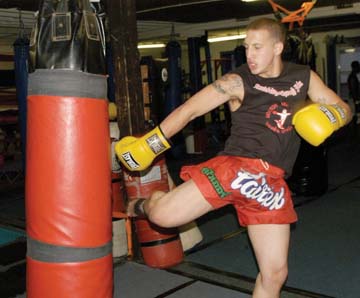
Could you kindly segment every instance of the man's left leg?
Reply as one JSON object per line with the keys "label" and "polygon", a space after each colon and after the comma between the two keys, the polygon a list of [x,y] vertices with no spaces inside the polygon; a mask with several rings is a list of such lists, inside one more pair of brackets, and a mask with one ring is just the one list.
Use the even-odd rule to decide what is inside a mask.
{"label": "man's left leg", "polygon": [[278,298],[280,295],[281,288],[287,278],[288,270],[288,254],[290,235],[290,224],[261,224],[257,225],[248,225],[248,232],[256,257],[260,271],[257,278],[253,295],[254,298]]}

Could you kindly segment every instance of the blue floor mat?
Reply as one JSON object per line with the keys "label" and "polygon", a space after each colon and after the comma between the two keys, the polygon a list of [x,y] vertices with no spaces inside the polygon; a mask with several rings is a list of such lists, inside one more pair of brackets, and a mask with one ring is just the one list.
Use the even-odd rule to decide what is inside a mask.
{"label": "blue floor mat", "polygon": [[26,236],[25,232],[17,231],[8,228],[0,227],[0,246],[14,241],[19,238],[24,237]]}

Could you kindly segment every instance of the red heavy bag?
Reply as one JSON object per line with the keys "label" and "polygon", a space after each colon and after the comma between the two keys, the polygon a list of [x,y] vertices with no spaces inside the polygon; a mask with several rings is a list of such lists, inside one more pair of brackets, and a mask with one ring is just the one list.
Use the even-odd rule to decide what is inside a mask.
{"label": "red heavy bag", "polygon": [[[27,168],[26,179],[26,213],[28,242],[27,263],[27,298],[48,297],[64,298],[76,290],[76,297],[112,297],[112,269],[110,175],[107,100],[100,99],[42,94],[35,95],[36,81],[47,79],[47,90],[53,91],[57,88],[49,84],[58,73],[36,72],[28,78],[33,87],[28,96],[27,148],[26,153]],[[80,82],[82,73],[65,72],[63,74]],[[66,81],[61,73],[59,77]],[[71,84],[67,82],[68,89]]]}
{"label": "red heavy bag", "polygon": [[140,198],[149,198],[153,192],[157,190],[166,192],[169,191],[168,172],[164,156],[160,154],[160,156],[156,158],[149,169],[145,171],[137,172],[131,172],[127,170],[124,170],[124,180],[127,196],[129,200],[132,200]]}
{"label": "red heavy bag", "polygon": [[141,249],[141,251],[145,264],[151,267],[160,268],[167,268],[173,266],[182,262],[184,256],[181,242],[177,228],[171,228],[173,229],[159,227],[146,219],[136,219],[136,230],[138,239]]}
{"label": "red heavy bag", "polygon": [[[142,254],[145,264],[151,267],[160,268],[167,268],[175,265],[179,263],[184,259],[183,250],[179,235],[177,228],[170,229],[168,228],[162,228],[150,222],[146,219],[136,219],[135,222],[137,235],[141,249]],[[140,172],[134,172],[124,171],[124,177],[125,187],[128,195],[128,199],[131,200],[139,198],[149,198],[153,192],[157,190],[164,191],[169,191],[168,172],[164,156],[160,155],[154,162],[151,167],[146,171]]]}
{"label": "red heavy bag", "polygon": [[31,64],[33,68],[29,76],[27,105],[26,192],[27,263],[26,291],[27,298],[62,298],[66,297],[87,298],[113,298],[113,288],[111,197],[109,122],[107,94],[107,83],[103,67],[102,47],[97,16],[92,11],[88,0],[61,0],[57,1],[43,0],[41,4],[31,44]]}

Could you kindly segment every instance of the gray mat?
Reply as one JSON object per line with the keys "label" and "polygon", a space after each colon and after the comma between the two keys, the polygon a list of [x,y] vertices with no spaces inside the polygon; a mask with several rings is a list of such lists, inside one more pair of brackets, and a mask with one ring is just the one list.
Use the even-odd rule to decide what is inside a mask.
{"label": "gray mat", "polygon": [[220,287],[206,283],[202,282],[197,282],[175,293],[166,297],[175,298],[231,298],[250,298],[250,295],[240,293],[237,291],[232,290]]}
{"label": "gray mat", "polygon": [[231,204],[222,208],[208,213],[196,220],[198,226],[203,236],[202,244],[209,243],[215,240],[220,239],[226,235],[233,232],[238,231],[240,228],[237,217],[235,209]]}
{"label": "gray mat", "polygon": [[[357,181],[325,195],[321,198],[298,208],[299,221],[292,233],[289,261],[290,271],[287,286],[298,288],[340,298],[350,298],[359,297],[360,289],[360,277],[359,273],[360,263],[359,251],[360,245],[359,229],[360,223],[360,209],[359,182]],[[242,234],[216,244],[204,250],[187,256],[187,260],[214,267],[226,271],[233,272],[251,277],[255,277],[257,273],[257,268],[253,254],[246,235]]]}
{"label": "gray mat", "polygon": [[347,183],[355,178],[360,177],[360,143],[359,139],[353,139],[346,142],[333,144],[328,150],[328,164],[329,186],[329,190],[336,188]]}
{"label": "gray mat", "polygon": [[127,298],[152,298],[161,297],[184,298],[250,298],[251,296],[243,294],[238,291],[233,290],[208,283],[199,281],[163,270],[151,268],[144,265],[133,262],[128,262],[115,267],[114,272],[114,298],[126,297]]}
{"label": "gray mat", "polygon": [[114,298],[126,297],[127,298],[153,298],[185,283],[190,281],[192,279],[178,275],[166,272],[165,270],[155,269],[133,262],[128,262],[114,268]]}

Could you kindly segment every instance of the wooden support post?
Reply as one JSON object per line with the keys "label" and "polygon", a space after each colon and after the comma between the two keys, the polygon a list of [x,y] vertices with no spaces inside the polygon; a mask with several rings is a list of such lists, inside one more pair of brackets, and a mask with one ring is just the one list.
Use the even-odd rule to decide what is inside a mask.
{"label": "wooden support post", "polygon": [[118,123],[120,130],[120,136],[133,135],[144,133],[145,127],[141,79],[140,75],[139,54],[137,47],[137,35],[136,12],[135,1],[131,0],[107,0],[107,12],[109,20],[110,37],[113,56],[115,88],[115,98],[118,109]]}
{"label": "wooden support post", "polygon": [[[137,35],[136,12],[135,1],[131,0],[107,0],[107,5],[106,9],[109,21],[109,30],[114,69],[115,95],[115,100],[118,112],[117,120],[120,131],[120,137],[143,134],[145,131],[144,108],[142,92],[142,83],[140,71],[139,53],[137,47]],[[140,250],[138,242],[130,230],[135,231],[134,224],[131,220],[127,220],[127,229],[129,252],[128,258],[139,258]]]}

